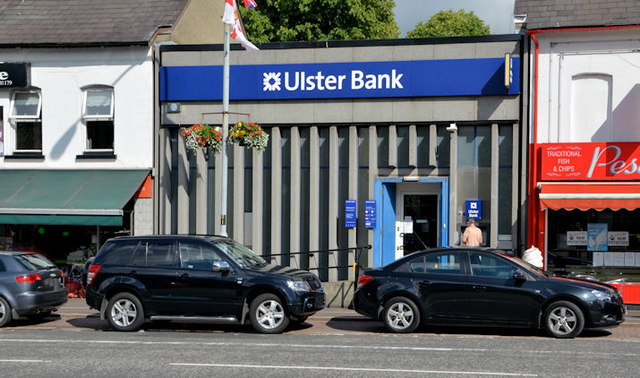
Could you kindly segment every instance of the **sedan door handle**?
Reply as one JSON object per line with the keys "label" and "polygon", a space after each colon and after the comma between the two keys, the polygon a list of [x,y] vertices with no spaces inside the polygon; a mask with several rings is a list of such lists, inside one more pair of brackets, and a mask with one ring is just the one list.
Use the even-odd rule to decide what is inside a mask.
{"label": "sedan door handle", "polygon": [[478,285],[473,285],[472,288],[473,290],[482,291],[486,291],[487,289],[487,287],[486,286]]}
{"label": "sedan door handle", "polygon": [[179,278],[183,279],[185,278],[189,278],[190,276],[189,274],[185,272],[185,273],[180,274],[182,275],[178,274],[177,273],[178,277]]}

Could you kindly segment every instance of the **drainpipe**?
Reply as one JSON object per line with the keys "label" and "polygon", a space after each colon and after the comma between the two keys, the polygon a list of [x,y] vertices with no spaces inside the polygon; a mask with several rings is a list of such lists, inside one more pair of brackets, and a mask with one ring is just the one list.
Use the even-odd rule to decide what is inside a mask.
{"label": "drainpipe", "polygon": [[544,237],[540,237],[540,232],[544,227],[540,228],[541,223],[540,216],[540,210],[539,201],[536,190],[538,170],[536,155],[537,156],[538,113],[539,61],[539,44],[535,32],[526,32],[529,34],[535,46],[534,57],[534,80],[533,117],[533,126],[532,139],[530,143],[529,156],[529,167],[530,171],[528,195],[528,243],[527,247],[534,245],[544,252]]}

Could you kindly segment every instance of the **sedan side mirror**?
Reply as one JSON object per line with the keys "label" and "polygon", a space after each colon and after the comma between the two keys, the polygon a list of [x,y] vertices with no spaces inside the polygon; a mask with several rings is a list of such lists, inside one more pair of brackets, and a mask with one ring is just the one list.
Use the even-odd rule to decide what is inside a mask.
{"label": "sedan side mirror", "polygon": [[520,270],[516,270],[513,274],[513,279],[517,281],[526,281],[526,277],[524,273]]}
{"label": "sedan side mirror", "polygon": [[224,261],[214,261],[212,270],[215,272],[223,272],[230,271],[230,266],[228,262]]}

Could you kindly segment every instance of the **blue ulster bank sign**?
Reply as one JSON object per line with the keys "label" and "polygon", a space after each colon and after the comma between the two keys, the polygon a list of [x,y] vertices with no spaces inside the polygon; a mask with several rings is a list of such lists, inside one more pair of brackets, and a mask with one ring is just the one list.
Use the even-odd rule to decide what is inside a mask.
{"label": "blue ulster bank sign", "polygon": [[[392,97],[501,95],[519,95],[519,69],[513,69],[512,85],[506,87],[504,81],[506,67],[504,58],[485,58],[479,59],[427,60],[382,62],[321,63],[305,64],[241,65],[230,66],[230,100],[310,99],[319,98],[359,98]],[[163,66],[160,70],[160,101],[206,101],[222,99],[222,66]],[[519,58],[512,58],[514,67],[519,67]]]}

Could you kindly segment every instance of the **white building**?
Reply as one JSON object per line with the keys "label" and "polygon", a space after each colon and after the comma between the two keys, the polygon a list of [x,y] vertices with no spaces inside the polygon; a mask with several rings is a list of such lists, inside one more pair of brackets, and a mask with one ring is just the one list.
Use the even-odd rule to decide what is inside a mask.
{"label": "white building", "polygon": [[107,2],[90,0],[83,3],[84,7],[74,7],[63,1],[7,3],[0,8],[0,165],[0,242],[2,248],[36,249],[56,259],[65,259],[68,253],[80,247],[98,247],[105,238],[121,234],[153,234],[153,201],[152,186],[154,158],[156,80],[155,47],[158,43],[213,42],[222,40],[222,24],[218,21],[223,5],[203,0],[187,1],[116,0]]}

